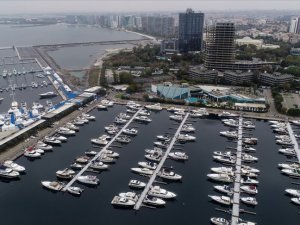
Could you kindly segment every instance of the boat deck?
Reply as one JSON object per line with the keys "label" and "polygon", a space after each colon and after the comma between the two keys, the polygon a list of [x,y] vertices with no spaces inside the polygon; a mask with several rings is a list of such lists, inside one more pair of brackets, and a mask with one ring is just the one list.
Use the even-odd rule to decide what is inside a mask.
{"label": "boat deck", "polygon": [[88,162],[73,178],[62,190],[62,191],[66,191],[77,179],[80,176],[90,167],[92,161],[93,161],[100,157],[103,152],[107,150],[112,143],[114,143],[117,137],[122,134],[123,130],[127,128],[132,122],[134,119],[142,109],[142,108],[138,110],[131,118],[120,130],[109,142],[108,144],[103,147],[101,151],[99,151],[99,153],[93,157],[93,159]]}
{"label": "boat deck", "polygon": [[234,189],[233,200],[232,214],[231,225],[237,225],[238,223],[240,208],[240,192],[241,172],[241,167],[242,159],[241,161],[242,153],[242,131],[243,119],[241,116],[239,119],[238,135],[237,150],[236,166],[235,177]]}
{"label": "boat deck", "polygon": [[144,199],[153,183],[158,173],[161,169],[164,163],[167,158],[169,153],[173,147],[182,128],[182,127],[185,123],[189,115],[189,113],[187,113],[181,123],[177,130],[168,147],[163,157],[157,166],[150,178],[146,186],[140,196],[134,207],[135,210],[139,210],[142,205]]}
{"label": "boat deck", "polygon": [[296,153],[299,163],[300,163],[300,152],[298,143],[293,131],[293,130],[290,123],[288,121],[287,125],[287,129],[291,140],[294,146],[294,149]]}

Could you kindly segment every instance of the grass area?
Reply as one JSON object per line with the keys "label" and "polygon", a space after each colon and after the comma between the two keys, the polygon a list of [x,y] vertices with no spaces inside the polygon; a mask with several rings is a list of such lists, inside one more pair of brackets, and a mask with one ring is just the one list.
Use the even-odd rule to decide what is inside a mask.
{"label": "grass area", "polygon": [[88,83],[90,87],[99,85],[98,81],[99,83],[100,68],[98,67],[94,67],[90,69],[88,73]]}

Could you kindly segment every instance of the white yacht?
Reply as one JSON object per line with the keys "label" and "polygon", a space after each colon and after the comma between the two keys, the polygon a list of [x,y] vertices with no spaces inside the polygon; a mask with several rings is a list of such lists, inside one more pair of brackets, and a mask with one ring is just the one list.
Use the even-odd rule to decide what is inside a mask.
{"label": "white yacht", "polygon": [[167,199],[171,199],[176,197],[177,195],[175,193],[168,191],[167,190],[162,188],[159,186],[155,186],[151,187],[148,193],[148,195],[160,198]]}
{"label": "white yacht", "polygon": [[182,179],[182,176],[173,172],[172,170],[166,168],[162,168],[162,170],[158,172],[158,174],[157,175],[162,178],[164,179],[171,180],[175,180],[173,181],[180,180]]}
{"label": "white yacht", "polygon": [[25,172],[25,167],[22,166],[10,160],[5,160],[7,161],[4,161],[3,165],[6,167],[18,172],[21,172],[19,173]]}
{"label": "white yacht", "polygon": [[191,135],[185,134],[179,134],[177,137],[178,140],[181,141],[195,141],[196,139],[197,138]]}
{"label": "white yacht", "polygon": [[64,183],[55,181],[41,181],[42,186],[44,186],[44,187],[49,189],[53,191],[58,191],[62,190],[62,189],[65,185]]}
{"label": "white yacht", "polygon": [[295,197],[300,197],[300,190],[294,189],[285,189],[285,192],[289,194],[290,195],[294,196]]}
{"label": "white yacht", "polygon": [[86,175],[84,176],[80,176],[77,178],[77,182],[78,180],[81,184],[82,183],[90,185],[98,185],[99,183],[99,179],[95,176],[90,175]]}
{"label": "white yacht", "polygon": [[71,170],[72,169],[64,168],[66,169],[56,171],[56,176],[61,179],[72,179],[74,177],[75,171]]}
{"label": "white yacht", "polygon": [[90,168],[96,170],[104,170],[108,169],[109,166],[100,161],[96,160],[94,161],[92,161],[90,165]]}
{"label": "white yacht", "polygon": [[125,129],[123,129],[122,132],[123,133],[127,135],[136,135],[138,132],[138,130],[134,128],[129,128],[131,129],[127,128]]}
{"label": "white yacht", "polygon": [[118,142],[124,144],[130,143],[131,141],[131,139],[127,136],[124,135],[124,136],[121,135],[117,137],[116,140]]}
{"label": "white yacht", "polygon": [[226,196],[220,196],[212,195],[208,195],[208,197],[209,197],[214,201],[221,204],[226,205],[231,205],[232,203],[232,201],[230,197]]}
{"label": "white yacht", "polygon": [[177,121],[179,122],[183,120],[183,116],[181,115],[171,115],[168,117],[172,120]]}
{"label": "white yacht", "polygon": [[24,152],[24,156],[25,156],[29,158],[37,158],[41,157],[41,153],[39,153],[34,150],[25,150]]}
{"label": "white yacht", "polygon": [[138,164],[140,167],[147,168],[153,170],[155,170],[157,166],[157,163],[151,162],[138,162]]}
{"label": "white yacht", "polygon": [[160,162],[162,158],[162,155],[160,154],[155,153],[153,154],[146,154],[145,157],[146,159],[157,162]]}
{"label": "white yacht", "polygon": [[179,115],[184,116],[185,115],[185,111],[183,110],[177,110],[179,111],[174,111],[175,116],[176,115]]}
{"label": "white yacht", "polygon": [[115,102],[111,101],[105,99],[101,101],[101,104],[108,107],[111,107],[115,104],[113,103]]}
{"label": "white yacht", "polygon": [[161,141],[170,141],[171,138],[169,136],[159,135],[155,137],[157,138],[157,139]]}
{"label": "white yacht", "polygon": [[98,110],[106,110],[108,107],[107,106],[102,104],[98,104],[97,107]]}
{"label": "white yacht", "polygon": [[119,193],[119,196],[122,197],[132,200],[136,202],[138,200],[139,196],[134,192],[122,192],[124,193]]}
{"label": "white yacht", "polygon": [[259,181],[256,180],[248,177],[244,178],[246,179],[242,178],[241,180],[241,184],[246,184],[253,185],[257,184],[255,185],[259,184]]}
{"label": "white yacht", "polygon": [[89,114],[84,113],[83,112],[81,116],[86,119],[90,121],[92,121],[96,120],[96,117]]}
{"label": "white yacht", "polygon": [[70,167],[76,170],[80,170],[85,166],[81,164],[74,162],[76,163],[71,164]]}
{"label": "white yacht", "polygon": [[184,132],[190,133],[195,131],[195,128],[190,124],[184,124],[182,127],[181,131]]}
{"label": "white yacht", "polygon": [[296,156],[296,153],[294,149],[292,148],[282,148],[278,150],[278,152],[283,154],[287,156]]}
{"label": "white yacht", "polygon": [[[52,137],[58,141],[65,142],[67,141],[67,137],[61,135],[57,133],[58,134],[56,134],[49,138],[53,138]],[[56,141],[52,143],[54,144],[52,145],[55,145]]]}
{"label": "white yacht", "polygon": [[161,111],[162,109],[161,105],[159,104],[161,103],[155,103],[157,104],[149,105],[145,105],[145,108],[149,110],[157,111]]}
{"label": "white yacht", "polygon": [[53,147],[53,146],[43,143],[45,142],[39,141],[38,141],[36,145],[36,148],[43,149],[41,150],[48,151],[52,151]]}
{"label": "white yacht", "polygon": [[140,174],[151,175],[153,174],[153,170],[146,168],[131,168],[132,171]]}
{"label": "white yacht", "polygon": [[278,167],[284,169],[300,169],[300,164],[298,163],[291,163],[289,164],[285,163],[282,163],[278,164]]}
{"label": "white yacht", "polygon": [[230,186],[226,185],[217,185],[213,187],[215,188],[214,189],[220,192],[224,193],[228,195],[232,195],[233,194],[233,190]]}
{"label": "white yacht", "polygon": [[171,152],[167,155],[172,159],[177,160],[188,160],[188,157],[186,153],[184,152],[177,151],[175,152]]}
{"label": "white yacht", "polygon": [[136,116],[134,119],[134,120],[142,122],[148,123],[152,121],[149,117],[145,116]]}
{"label": "white yacht", "polygon": [[283,169],[281,170],[283,174],[293,177],[298,177],[296,178],[300,177],[300,169]]}
{"label": "white yacht", "polygon": [[229,156],[218,156],[214,155],[213,158],[215,160],[222,163],[231,165],[234,164],[235,164],[236,160],[235,161],[235,157]]}
{"label": "white yacht", "polygon": [[130,180],[128,185],[130,185],[128,186],[132,188],[136,188],[140,189],[145,187],[146,185],[146,183],[136,180]]}
{"label": "white yacht", "polygon": [[50,91],[52,92],[48,92],[40,94],[39,93],[40,98],[52,98],[58,96],[58,94],[54,92]]}
{"label": "white yacht", "polygon": [[95,139],[91,139],[91,141],[93,144],[100,145],[107,145],[108,143],[108,141],[104,138],[93,138]]}
{"label": "white yacht", "polygon": [[158,142],[154,142],[154,145],[160,148],[162,148],[166,149],[169,145],[170,144],[166,142],[156,141]]}
{"label": "white yacht", "polygon": [[0,165],[0,177],[6,178],[9,179],[14,179],[19,177],[20,173],[18,171],[14,171],[14,170],[3,165]]}
{"label": "white yacht", "polygon": [[300,120],[293,120],[291,121],[290,121],[293,125],[300,126]]}
{"label": "white yacht", "polygon": [[111,157],[108,155],[104,153],[102,153],[98,159],[100,161],[104,163],[115,163],[116,161],[116,159]]}
{"label": "white yacht", "polygon": [[154,147],[154,149],[145,149],[145,152],[151,154],[158,154],[163,155],[164,153],[162,149],[160,148]]}
{"label": "white yacht", "polygon": [[118,158],[119,157],[119,153],[115,152],[111,150],[105,149],[106,150],[102,150],[102,154],[104,154],[112,158]]}
{"label": "white yacht", "polygon": [[130,207],[130,208],[134,206],[137,203],[134,201],[123,197],[117,196],[115,196],[111,202],[112,205],[120,207]]}
{"label": "white yacht", "polygon": [[75,159],[76,162],[78,163],[85,164],[89,162],[91,158],[85,155],[81,156],[80,156]]}
{"label": "white yacht", "polygon": [[228,225],[231,223],[229,221],[223,218],[217,217],[213,217],[210,219],[212,224],[219,225]]}
{"label": "white yacht", "polygon": [[150,116],[150,112],[149,112],[146,110],[142,110],[137,114],[139,115],[146,116]]}
{"label": "white yacht", "polygon": [[225,117],[227,118],[230,117],[228,118],[233,117],[237,117],[240,115],[232,113],[231,113],[227,111],[223,111],[220,115],[219,113],[219,117]]}
{"label": "white yacht", "polygon": [[71,194],[79,196],[80,194],[81,196],[81,193],[85,190],[79,187],[73,186],[69,186],[71,187],[68,187],[67,191]]}
{"label": "white yacht", "polygon": [[291,201],[296,204],[299,205],[300,205],[300,197],[298,198],[291,198]]}
{"label": "white yacht", "polygon": [[213,180],[220,182],[228,183],[232,183],[233,181],[233,177],[226,174],[207,174],[208,177]]}
{"label": "white yacht", "polygon": [[132,117],[131,116],[126,114],[127,113],[120,113],[118,117],[123,119],[128,120]]}
{"label": "white yacht", "polygon": [[248,194],[252,194],[254,195],[258,193],[258,191],[256,187],[257,186],[251,185],[244,185],[240,187],[241,190]]}
{"label": "white yacht", "polygon": [[46,136],[45,135],[44,140],[43,142],[50,145],[60,145],[61,143],[61,141],[53,137]]}
{"label": "white yacht", "polygon": [[116,117],[114,123],[119,124],[124,124],[128,122],[127,120],[119,117]]}
{"label": "white yacht", "polygon": [[248,154],[244,153],[242,155],[242,161],[245,162],[249,162],[247,163],[258,161],[258,158]]}
{"label": "white yacht", "polygon": [[240,166],[242,167],[242,169],[249,171],[247,172],[256,173],[260,173],[260,170],[257,169],[249,166],[244,165]]}
{"label": "white yacht", "polygon": [[159,198],[147,195],[146,194],[144,201],[143,199],[143,203],[155,206],[163,206],[167,203],[165,201]]}
{"label": "white yacht", "polygon": [[257,198],[251,197],[242,197],[240,198],[242,202],[248,205],[257,205],[258,203],[256,199]]}
{"label": "white yacht", "polygon": [[193,112],[189,115],[193,118],[199,118],[203,117],[203,114],[197,112]]}
{"label": "white yacht", "polygon": [[84,153],[88,156],[94,156],[99,153],[96,151],[87,151]]}
{"label": "white yacht", "polygon": [[234,172],[232,167],[215,167],[211,168],[211,171],[215,173],[224,174],[226,174],[232,176],[234,175]]}
{"label": "white yacht", "polygon": [[75,131],[70,129],[66,127],[61,127],[59,128],[58,128],[56,132],[59,134],[68,136],[72,136],[75,135],[76,132]]}
{"label": "white yacht", "polygon": [[220,132],[219,132],[221,136],[228,137],[226,138],[236,139],[238,137],[238,133],[235,131],[222,131]]}

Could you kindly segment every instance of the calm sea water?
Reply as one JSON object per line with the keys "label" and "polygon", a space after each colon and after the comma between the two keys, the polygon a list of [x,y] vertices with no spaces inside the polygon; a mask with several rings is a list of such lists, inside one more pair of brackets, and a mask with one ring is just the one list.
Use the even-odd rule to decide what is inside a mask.
{"label": "calm sea water", "polygon": [[[97,117],[96,121],[82,127],[75,137],[69,138],[67,143],[55,148],[54,152],[45,154],[41,159],[32,162],[23,157],[16,161],[26,166],[28,174],[21,176],[20,180],[7,183],[0,182],[0,196],[1,224],[10,225],[25,224],[36,225],[71,224],[76,225],[89,224],[94,225],[104,223],[108,225],[122,224],[141,225],[154,224],[158,225],[169,224],[179,225],[186,224],[210,224],[210,216],[221,216],[229,219],[229,215],[215,210],[215,208],[223,208],[210,202],[207,196],[209,194],[217,194],[213,189],[214,183],[207,180],[206,176],[212,166],[221,165],[212,161],[212,152],[218,150],[224,150],[226,146],[233,146],[237,145],[219,136],[219,131],[228,129],[218,120],[201,119],[195,122],[197,141],[183,145],[183,149],[189,156],[189,160],[184,163],[175,162],[168,159],[166,165],[173,166],[176,172],[183,175],[183,181],[179,183],[171,183],[163,186],[168,190],[176,192],[179,196],[173,201],[168,201],[165,208],[157,209],[142,208],[137,212],[130,210],[122,210],[113,208],[110,203],[114,195],[124,191],[128,191],[128,181],[133,177],[146,182],[146,177],[141,177],[130,172],[130,167],[136,167],[138,162],[144,160],[144,148],[151,148],[157,134],[174,133],[179,124],[168,119],[169,113],[165,111],[150,114],[153,122],[147,125],[133,123],[131,127],[138,127],[139,133],[130,143],[121,148],[113,148],[120,153],[120,157],[114,165],[107,171],[97,175],[100,179],[100,185],[94,189],[75,184],[86,188],[81,197],[76,198],[66,193],[53,193],[42,188],[40,182],[42,180],[56,180],[55,171],[65,168],[72,163],[76,156],[82,155],[87,149],[91,149],[90,139],[104,133],[104,126],[110,124],[119,112],[125,111],[125,107],[116,106],[106,111],[94,111],[90,113]],[[254,133],[259,139],[257,147],[257,155],[260,161],[254,166],[261,170],[258,198],[259,205],[254,208],[248,208],[244,205],[241,207],[257,213],[257,215],[242,215],[242,218],[257,222],[265,225],[284,224],[295,225],[299,224],[298,208],[290,203],[289,198],[284,195],[284,188],[292,187],[290,178],[282,176],[277,168],[277,163],[286,159],[277,153],[278,146],[275,145],[274,136],[269,127],[268,123],[257,121]]]}

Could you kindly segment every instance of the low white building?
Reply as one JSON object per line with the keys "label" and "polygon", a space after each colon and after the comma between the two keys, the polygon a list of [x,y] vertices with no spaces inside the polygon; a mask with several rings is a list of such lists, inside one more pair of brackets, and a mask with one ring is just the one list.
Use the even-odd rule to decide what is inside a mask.
{"label": "low white building", "polygon": [[236,39],[235,41],[238,46],[247,45],[254,45],[259,49],[261,48],[263,44],[263,40],[261,39],[253,39],[249,37],[245,37],[241,39]]}

